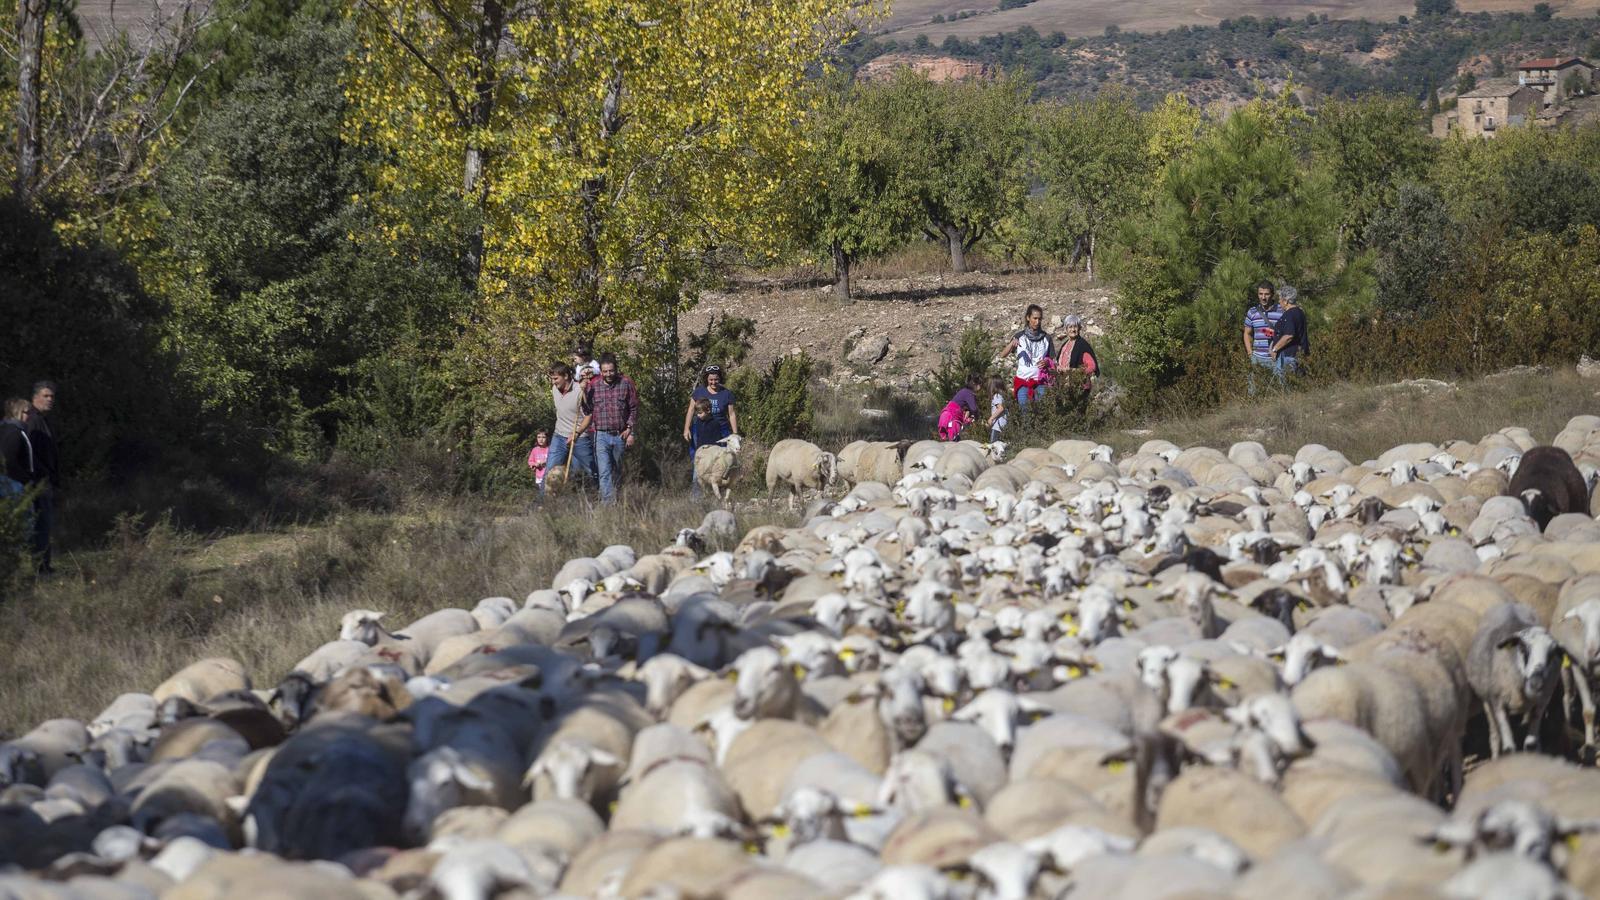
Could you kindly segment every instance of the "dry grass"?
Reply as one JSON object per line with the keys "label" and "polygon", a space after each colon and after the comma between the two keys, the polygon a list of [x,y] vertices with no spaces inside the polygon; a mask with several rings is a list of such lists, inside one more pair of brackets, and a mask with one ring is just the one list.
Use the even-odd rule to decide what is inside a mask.
{"label": "dry grass", "polygon": [[1377,457],[1386,449],[1405,442],[1442,442],[1454,439],[1475,440],[1507,426],[1524,426],[1540,441],[1550,441],[1572,416],[1594,412],[1600,405],[1600,384],[1568,372],[1509,374],[1458,383],[1452,390],[1429,390],[1391,385],[1338,385],[1284,394],[1276,392],[1253,402],[1235,404],[1196,416],[1176,416],[1142,426],[1149,434],[1132,433],[1122,429],[1109,430],[1096,437],[1123,452],[1151,438],[1167,439],[1181,446],[1208,445],[1223,448],[1236,441],[1260,440],[1271,452],[1289,452],[1306,443],[1319,443],[1340,451],[1356,462]]}
{"label": "dry grass", "polygon": [[[596,553],[608,544],[625,543],[646,554],[670,543],[678,528],[696,525],[710,506],[681,495],[636,486],[618,509],[591,508],[580,498],[564,498],[532,513],[484,500],[416,502],[400,515],[348,514],[323,527],[232,537],[210,542],[162,526],[121,528],[108,549],[66,560],[67,573],[0,607],[0,645],[9,649],[0,659],[0,738],[56,716],[90,717],[122,691],[149,690],[185,664],[210,655],[240,659],[260,687],[273,685],[299,658],[337,634],[339,616],[351,607],[384,610],[399,625],[436,608],[471,605],[485,596],[504,595],[519,599],[548,582],[570,557]],[[739,513],[741,529],[786,519],[787,514],[773,507],[755,506]]]}

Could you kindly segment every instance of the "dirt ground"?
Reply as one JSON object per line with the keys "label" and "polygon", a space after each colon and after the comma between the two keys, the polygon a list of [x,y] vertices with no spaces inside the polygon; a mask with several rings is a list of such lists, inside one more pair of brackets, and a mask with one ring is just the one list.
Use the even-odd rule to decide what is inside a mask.
{"label": "dirt ground", "polygon": [[[757,328],[749,364],[765,366],[778,356],[802,350],[818,361],[823,380],[836,385],[874,383],[907,390],[934,371],[968,328],[978,326],[999,334],[1017,327],[1028,303],[1043,305],[1050,324],[1071,313],[1083,315],[1089,336],[1104,335],[1116,313],[1115,295],[1107,284],[1093,282],[1081,273],[1008,271],[908,275],[869,272],[853,281],[854,300],[846,304],[833,298],[827,277],[800,272],[784,278],[754,275],[739,279],[731,291],[705,293],[697,307],[679,321],[684,334],[704,331],[711,316],[736,315],[754,319]],[[852,351],[877,344],[877,338],[886,338],[889,346],[875,363]]]}

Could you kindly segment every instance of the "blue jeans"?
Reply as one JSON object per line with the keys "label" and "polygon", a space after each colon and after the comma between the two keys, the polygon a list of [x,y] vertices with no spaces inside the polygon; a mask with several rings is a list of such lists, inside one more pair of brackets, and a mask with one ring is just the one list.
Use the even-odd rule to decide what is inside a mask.
{"label": "blue jeans", "polygon": [[1276,377],[1278,377],[1276,361],[1270,357],[1263,357],[1252,353],[1249,358],[1251,365],[1248,375],[1248,393],[1253,396],[1257,389],[1257,375],[1256,368],[1263,368],[1270,372]]}
{"label": "blue jeans", "polygon": [[625,440],[619,433],[597,432],[596,436],[597,440],[596,454],[598,459],[601,501],[608,504],[615,502],[617,487],[621,480]]}
{"label": "blue jeans", "polygon": [[1280,383],[1286,383],[1287,376],[1298,372],[1298,360],[1296,356],[1289,356],[1280,354],[1276,362],[1275,370]]}
{"label": "blue jeans", "polygon": [[[566,473],[566,479],[570,481],[577,477],[590,477],[595,470],[594,440],[592,435],[584,434],[578,437],[572,449],[571,469]],[[552,437],[548,453],[549,466],[565,465],[567,460],[569,436],[557,434]],[[541,484],[541,492],[545,491],[545,486]],[[548,473],[545,482],[549,480]]]}
{"label": "blue jeans", "polygon": [[1045,391],[1045,385],[1039,385],[1031,388],[1025,387],[1016,389],[1016,398],[1018,402],[1019,408],[1025,408],[1031,402],[1043,399]]}

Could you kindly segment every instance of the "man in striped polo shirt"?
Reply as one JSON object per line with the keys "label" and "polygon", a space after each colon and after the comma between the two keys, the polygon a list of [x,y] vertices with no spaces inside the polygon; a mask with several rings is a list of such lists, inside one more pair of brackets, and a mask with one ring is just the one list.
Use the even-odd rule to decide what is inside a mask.
{"label": "man in striped polo shirt", "polygon": [[1263,279],[1255,285],[1252,304],[1246,312],[1244,323],[1244,344],[1252,367],[1249,372],[1248,389],[1252,396],[1256,390],[1257,366],[1276,374],[1277,367],[1272,351],[1277,325],[1283,314],[1275,302],[1273,284]]}

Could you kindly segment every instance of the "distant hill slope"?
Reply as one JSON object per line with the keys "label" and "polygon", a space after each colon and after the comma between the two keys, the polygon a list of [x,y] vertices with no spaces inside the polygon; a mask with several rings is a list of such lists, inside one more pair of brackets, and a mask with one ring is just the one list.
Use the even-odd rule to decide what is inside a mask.
{"label": "distant hill slope", "polygon": [[[1517,64],[1534,57],[1577,55],[1600,60],[1600,20],[1593,15],[1550,15],[1548,8],[1534,12],[1475,13],[1382,21],[1328,17],[1312,12],[1291,15],[1286,3],[1276,5],[1282,15],[1242,15],[1203,25],[1183,25],[1156,31],[1113,29],[1076,37],[1041,24],[1026,24],[1009,32],[963,37],[951,32],[938,41],[913,29],[862,38],[842,53],[861,78],[886,78],[892,61],[905,60],[928,72],[979,71],[987,75],[1005,72],[1026,80],[1040,98],[1086,97],[1116,86],[1131,91],[1144,106],[1180,90],[1196,102],[1231,104],[1293,83],[1307,103],[1322,97],[1351,97],[1375,93],[1411,96],[1423,104],[1431,91],[1448,100],[1461,77],[1514,77]],[[977,22],[1028,14],[1038,19],[1067,0],[1036,0],[1027,7],[958,20],[953,27],[979,29]]]}
{"label": "distant hill slope", "polygon": [[[1121,30],[1149,32],[1190,25],[1215,25],[1221,20],[1246,16],[1303,18],[1307,13],[1348,20],[1392,21],[1414,12],[1415,0],[1355,0],[1303,3],[1280,0],[1146,0],[1132,3],[1119,0],[1035,0],[1001,10],[1001,0],[894,0],[889,17],[876,32],[904,39],[925,35],[936,45],[951,35],[966,39],[989,34],[1010,32],[1028,25],[1042,33],[1059,31],[1069,36],[1102,35],[1109,25]],[[1532,11],[1536,0],[1457,0],[1462,12]],[[1550,0],[1550,4],[1560,16],[1590,16],[1600,9],[1600,0]],[[948,21],[935,23],[935,16]]]}

